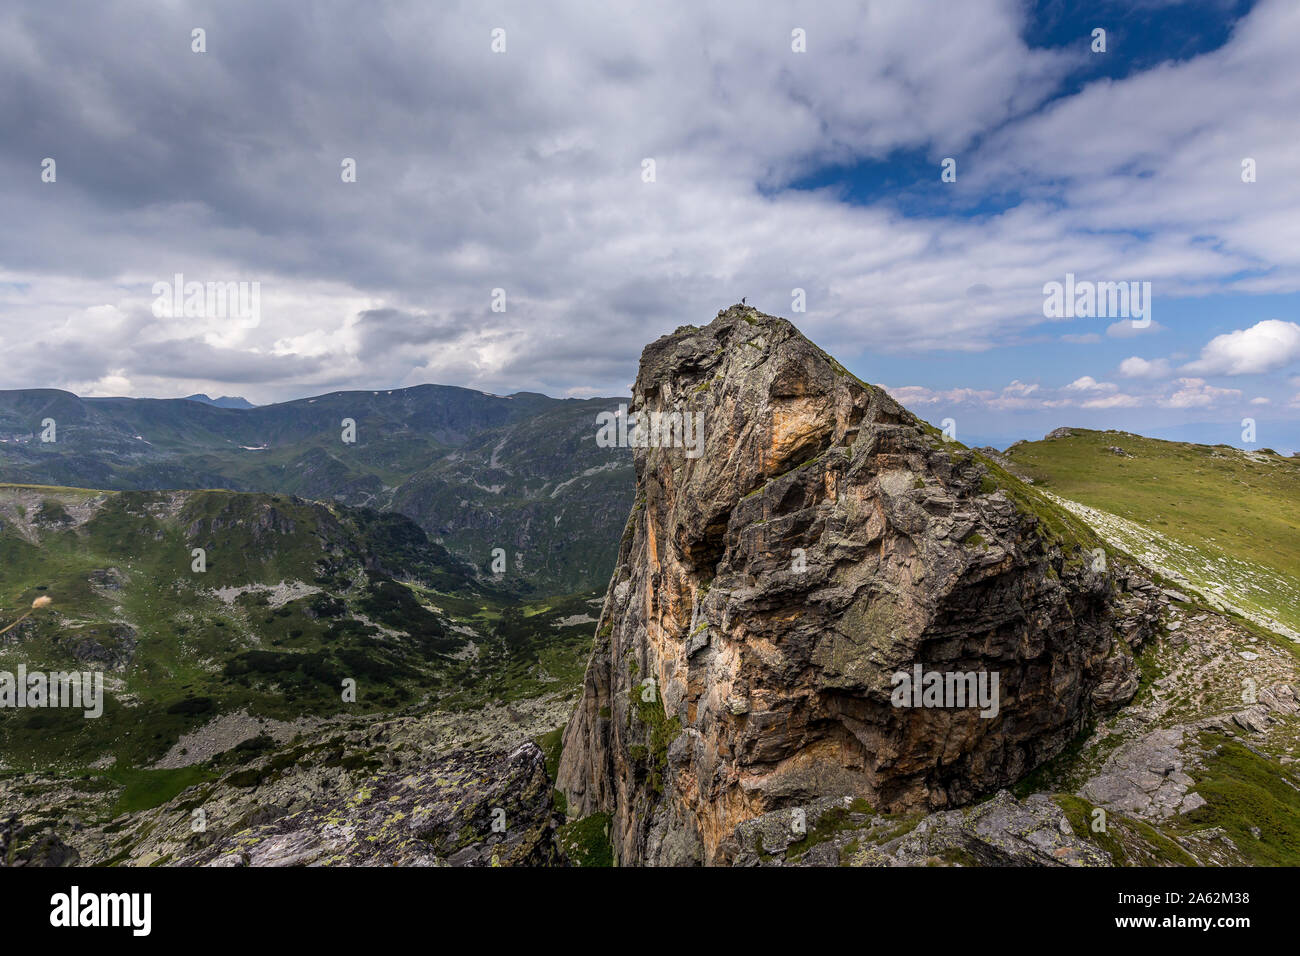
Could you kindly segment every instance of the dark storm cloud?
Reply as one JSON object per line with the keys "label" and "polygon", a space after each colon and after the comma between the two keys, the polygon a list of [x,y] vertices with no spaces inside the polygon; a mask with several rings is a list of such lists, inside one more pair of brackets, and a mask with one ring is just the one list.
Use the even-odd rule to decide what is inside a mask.
{"label": "dark storm cloud", "polygon": [[325,362],[318,358],[289,355],[267,355],[234,349],[214,347],[197,340],[185,339],[125,348],[121,357],[121,366],[129,374],[154,374],[169,378],[220,381],[242,384],[274,382],[280,379],[295,379],[318,374],[325,368]]}
{"label": "dark storm cloud", "polygon": [[392,308],[364,310],[358,316],[357,328],[360,339],[359,356],[369,358],[396,347],[450,342],[460,337],[473,321],[474,317],[467,312],[443,316]]}

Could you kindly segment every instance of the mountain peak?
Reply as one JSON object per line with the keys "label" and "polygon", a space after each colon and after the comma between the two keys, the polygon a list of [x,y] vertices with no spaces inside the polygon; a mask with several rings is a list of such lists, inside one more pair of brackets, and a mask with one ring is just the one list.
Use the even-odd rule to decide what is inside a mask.
{"label": "mountain peak", "polygon": [[[786,320],[734,305],[704,328],[684,327],[650,345],[643,353],[632,408],[643,415],[699,415],[703,450],[696,458],[663,440],[635,448],[637,497],[601,617],[582,701],[567,731],[558,781],[575,813],[609,812],[616,853],[622,863],[715,863],[731,858],[740,824],[815,796],[856,799],[887,812],[955,807],[1007,785],[1062,749],[1089,712],[1129,699],[1138,685],[1129,645],[1115,637],[1120,608],[1112,572],[1097,570],[1086,549],[1097,543],[1083,527],[1028,486],[910,414],[881,389],[861,383]],[[952,685],[954,677],[969,683],[971,699],[932,706],[922,701],[920,682]],[[899,704],[899,675],[917,688]],[[1140,641],[1147,632],[1139,622],[1126,630]]]}

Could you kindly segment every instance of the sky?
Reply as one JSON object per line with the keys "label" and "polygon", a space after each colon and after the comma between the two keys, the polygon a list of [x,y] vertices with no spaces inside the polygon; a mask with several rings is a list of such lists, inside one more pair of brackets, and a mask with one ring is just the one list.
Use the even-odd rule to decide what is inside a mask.
{"label": "sky", "polygon": [[[578,397],[628,394],[643,345],[683,324],[701,325],[739,299],[792,321],[853,371],[970,445],[1004,445],[1063,426],[1113,428],[1175,439],[1300,450],[1300,4],[1290,0],[926,0],[850,2],[369,2],[8,2],[0,10],[0,388],[58,387],[88,396],[241,395],[258,404],[342,389],[384,389],[428,383]],[[1143,319],[1085,307],[1051,314],[1046,289],[1071,283],[1133,283],[1149,307]],[[184,283],[244,283],[255,310],[202,301],[185,316],[162,307],[179,273]]]}

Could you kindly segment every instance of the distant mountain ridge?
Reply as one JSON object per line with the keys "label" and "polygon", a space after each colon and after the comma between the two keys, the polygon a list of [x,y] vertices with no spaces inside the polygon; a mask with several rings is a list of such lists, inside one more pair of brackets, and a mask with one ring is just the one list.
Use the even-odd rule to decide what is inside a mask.
{"label": "distant mountain ridge", "polygon": [[194,401],[213,406],[225,408],[249,409],[257,407],[242,397],[232,396],[224,396],[214,399],[203,393],[197,393],[185,397],[185,400]]}
{"label": "distant mountain ridge", "polygon": [[618,531],[633,497],[632,458],[626,450],[597,448],[595,418],[626,398],[558,399],[526,391],[503,397],[451,386],[422,385],[403,389],[337,392],[264,406],[232,408],[190,399],[83,398],[54,388],[0,391],[0,481],[112,490],[227,489],[288,494],[358,506],[397,510],[414,518],[435,539],[484,572],[503,551],[512,575],[555,594],[603,587],[613,566]]}

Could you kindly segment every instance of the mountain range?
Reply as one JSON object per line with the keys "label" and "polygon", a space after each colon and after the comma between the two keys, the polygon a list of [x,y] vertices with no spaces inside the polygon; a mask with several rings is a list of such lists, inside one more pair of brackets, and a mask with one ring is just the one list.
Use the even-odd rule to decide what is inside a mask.
{"label": "mountain range", "polygon": [[397,511],[414,519],[428,534],[474,566],[489,570],[497,548],[507,556],[508,575],[524,586],[568,593],[604,587],[616,550],[609,529],[619,525],[632,497],[631,457],[624,451],[596,446],[595,416],[618,407],[619,399],[558,400],[530,392],[501,397],[466,389],[426,385],[406,389],[334,393],[267,406],[234,408],[188,399],[80,398],[68,392],[41,389],[0,391],[0,481],[113,490],[224,489],[298,495],[314,499]]}

